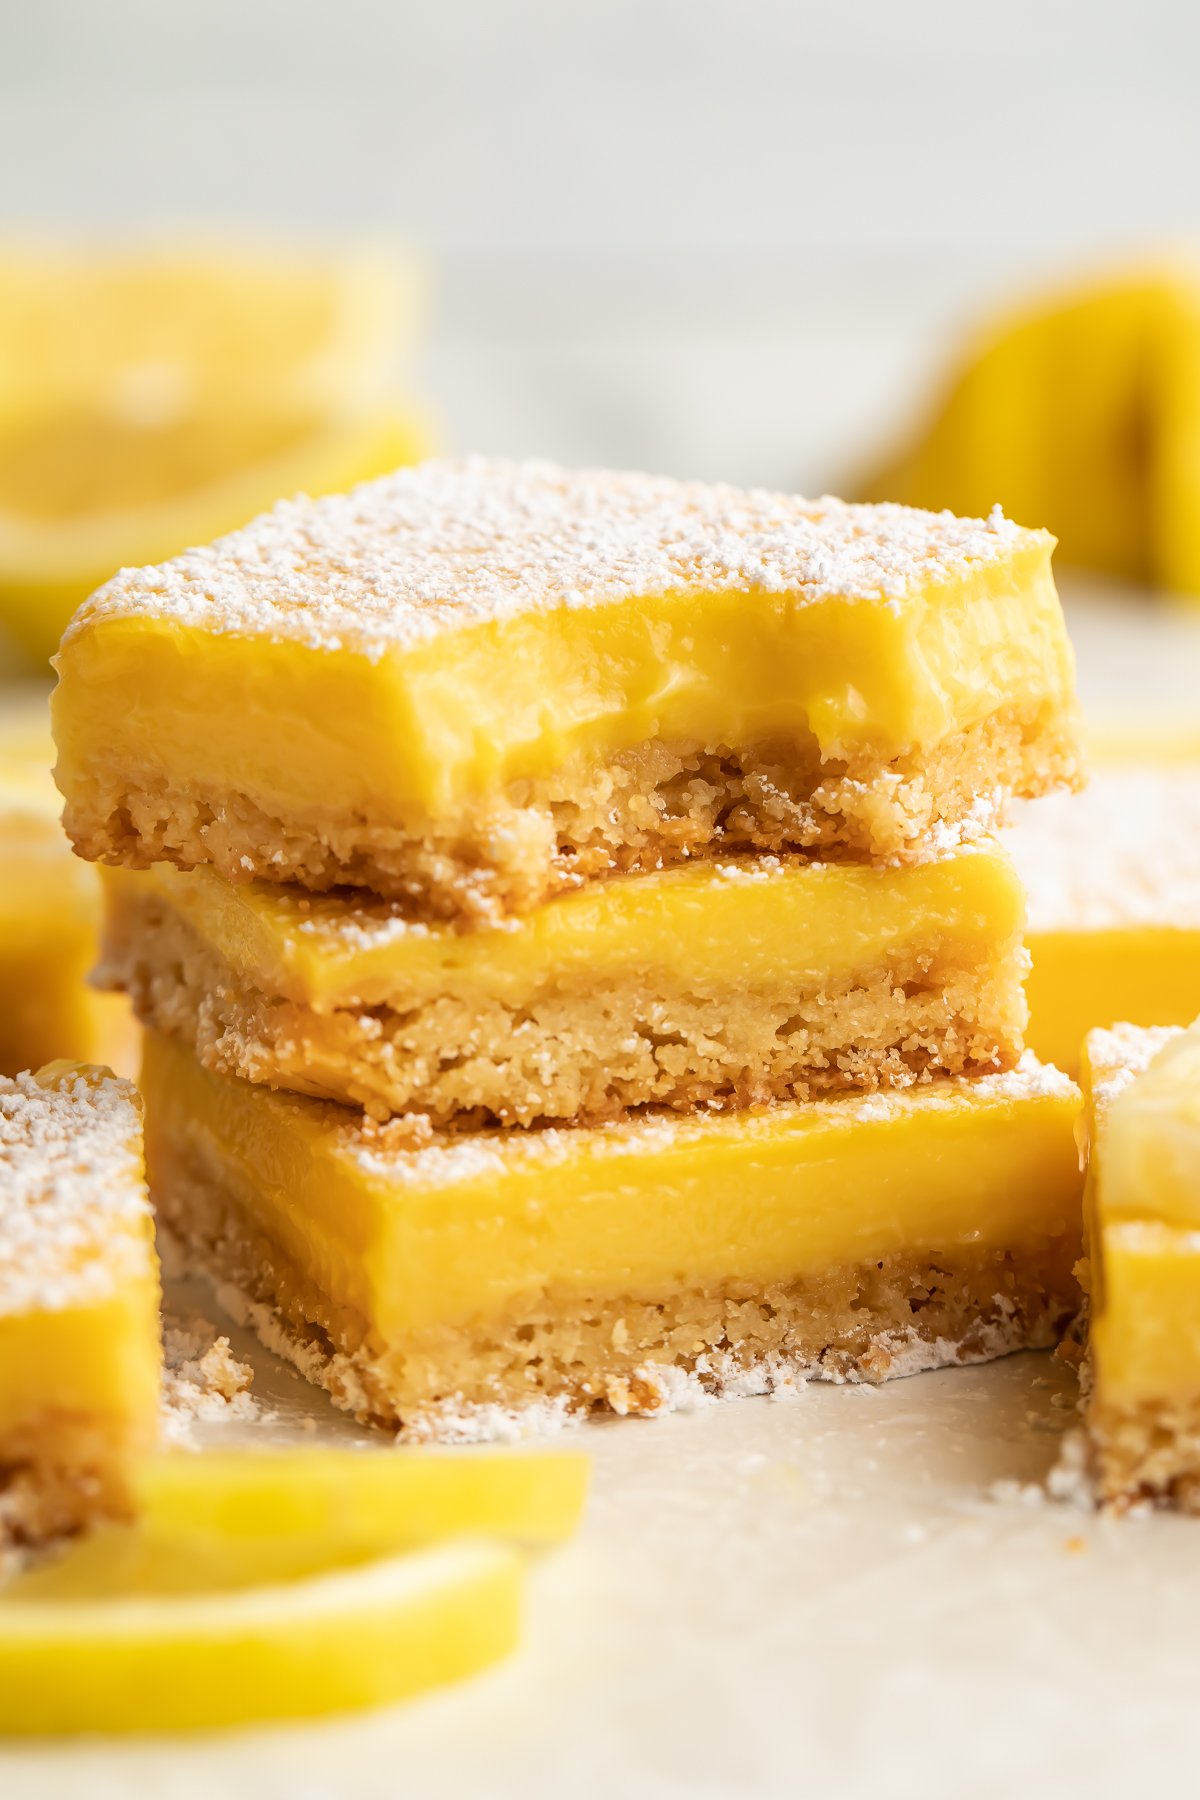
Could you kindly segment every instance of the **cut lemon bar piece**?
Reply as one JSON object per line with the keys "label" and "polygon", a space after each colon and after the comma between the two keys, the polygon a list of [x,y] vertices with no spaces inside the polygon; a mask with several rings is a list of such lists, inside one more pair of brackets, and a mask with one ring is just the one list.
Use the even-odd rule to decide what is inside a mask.
{"label": "cut lemon bar piece", "polygon": [[1028,1041],[1038,1055],[1074,1073],[1087,1031],[1119,1023],[1184,1025],[1200,1014],[1200,754],[1171,761],[1150,759],[1128,744],[1119,762],[1097,764],[1088,788],[1080,795],[1055,795],[1023,811],[1005,837],[1028,895],[1031,972],[1027,989],[1030,1010]]}
{"label": "cut lemon bar piece", "polygon": [[319,888],[347,882],[454,917],[524,909],[585,876],[745,848],[904,860],[987,828],[1010,793],[1032,795],[1077,779],[1072,659],[1049,566],[1052,540],[994,515],[986,522],[620,474],[475,460],[425,464],[333,499],[283,505],[237,534],[157,568],[122,572],[81,608],[62,641],[54,719],[67,829],[83,856],[141,866],[160,860]]}
{"label": "cut lemon bar piece", "polygon": [[48,1536],[102,1513],[129,1509],[131,1461],[156,1441],[159,1399],[159,1287],[150,1209],[143,1175],[140,1107],[134,1088],[103,1070],[62,1062],[0,1083],[0,1533],[29,1538]]}
{"label": "cut lemon bar piece", "polygon": [[1119,1027],[1088,1036],[1084,1070],[1088,1163],[1086,1211],[1090,1288],[1088,1426],[1100,1499],[1118,1505],[1149,1497],[1200,1512],[1200,1029]]}
{"label": "cut lemon bar piece", "polygon": [[[176,1591],[171,1574],[196,1575],[187,1552],[176,1570],[164,1570],[164,1594],[71,1599],[71,1549],[60,1568],[17,1579],[0,1598],[0,1732],[15,1734],[185,1729],[325,1715],[354,1708],[388,1704],[466,1676],[498,1660],[514,1647],[519,1633],[522,1567],[518,1554],[504,1546],[463,1542],[263,1585],[245,1585],[243,1559],[235,1546],[231,1561],[236,1584],[214,1592]],[[86,1544],[78,1550],[87,1575],[94,1579],[96,1552]],[[204,1580],[220,1582],[220,1565],[205,1560],[199,1568]]]}
{"label": "cut lemon bar piece", "polygon": [[194,1538],[216,1534],[224,1546],[235,1540],[261,1547],[265,1540],[319,1543],[339,1553],[397,1551],[464,1534],[496,1536],[530,1545],[560,1543],[577,1529],[586,1495],[589,1463],[584,1455],[567,1452],[455,1452],[288,1447],[257,1451],[168,1452],[140,1460],[134,1480],[140,1530],[150,1537]]}
{"label": "cut lemon bar piece", "polygon": [[95,873],[73,855],[59,821],[61,806],[50,772],[54,754],[43,690],[0,692],[0,1075],[11,1075],[60,1057],[99,1062],[131,1074],[136,1066],[138,1033],[129,1005],[122,997],[91,991],[85,979],[95,959],[99,904]]}
{"label": "cut lemon bar piece", "polygon": [[261,882],[236,887],[211,870],[110,871],[101,979],[130,993],[144,1022],[185,1038],[209,1069],[364,1107],[375,1116],[421,1111],[438,1124],[606,1119],[651,1102],[681,1108],[908,1083],[938,1071],[960,1073],[1010,1067],[1020,1057],[1024,1019],[1023,892],[1009,861],[995,849],[972,848],[924,864],[888,869],[770,858],[703,863],[589,884],[503,926],[459,934],[451,926],[408,923],[397,905],[344,891],[326,896]]}
{"label": "cut lemon bar piece", "polygon": [[973,1080],[946,1079],[898,1094],[782,1104],[736,1114],[648,1115],[605,1127],[481,1132],[415,1142],[406,1122],[373,1127],[340,1107],[207,1073],[180,1042],[148,1033],[143,1077],[151,1185],[161,1214],[223,1286],[221,1296],[359,1417],[402,1425],[410,1436],[485,1436],[525,1422],[606,1405],[620,1412],[656,1412],[681,1393],[757,1391],[809,1375],[874,1378],[1049,1342],[1079,1303],[1072,1272],[1079,1245],[1080,1182],[1073,1133],[1080,1097],[1066,1077],[1033,1064]]}

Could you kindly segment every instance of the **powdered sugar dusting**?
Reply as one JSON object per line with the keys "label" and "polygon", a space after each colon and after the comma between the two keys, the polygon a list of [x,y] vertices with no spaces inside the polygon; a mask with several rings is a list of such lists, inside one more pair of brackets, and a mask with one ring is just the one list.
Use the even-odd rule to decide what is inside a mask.
{"label": "powdered sugar dusting", "polygon": [[289,500],[237,532],[158,567],[122,571],[80,609],[67,637],[97,618],[133,615],[163,616],[208,630],[291,639],[319,649],[353,648],[372,657],[449,632],[545,609],[583,607],[651,595],[759,590],[806,603],[838,596],[895,607],[916,590],[1004,561],[1021,546],[1050,540],[1013,525],[997,511],[985,522],[887,504],[870,506],[605,471],[566,472],[547,462],[469,460],[428,462],[330,498]]}
{"label": "powdered sugar dusting", "polygon": [[1093,1030],[1087,1036],[1087,1056],[1092,1078],[1092,1090],[1097,1104],[1103,1111],[1143,1072],[1166,1045],[1181,1034],[1181,1027],[1143,1027],[1119,1023],[1113,1027]]}
{"label": "powdered sugar dusting", "polygon": [[99,1069],[65,1064],[0,1080],[0,1311],[10,1313],[60,1308],[101,1297],[131,1275],[145,1270],[150,1256],[149,1237],[141,1222],[151,1215],[142,1172],[140,1103],[132,1085]]}
{"label": "powdered sugar dusting", "polygon": [[1200,929],[1200,762],[1195,764],[1100,768],[1082,793],[1055,793],[1024,807],[1005,838],[1027,892],[1031,931],[1083,930],[1142,925]]}

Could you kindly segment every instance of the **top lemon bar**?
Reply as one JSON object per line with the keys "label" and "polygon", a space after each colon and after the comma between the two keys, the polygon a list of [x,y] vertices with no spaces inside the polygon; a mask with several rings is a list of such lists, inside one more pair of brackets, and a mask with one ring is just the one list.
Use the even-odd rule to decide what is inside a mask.
{"label": "top lemon bar", "polygon": [[907,862],[982,833],[1008,799],[1076,783],[1079,769],[1071,655],[1049,566],[1053,540],[993,514],[987,521],[623,474],[471,459],[423,464],[326,500],[293,500],[219,542],[154,568],[122,571],[78,611],[60,647],[54,717],[67,830],[83,856],[107,862],[211,864],[230,877],[369,887],[441,917],[486,918],[524,910],[592,875],[744,849]]}

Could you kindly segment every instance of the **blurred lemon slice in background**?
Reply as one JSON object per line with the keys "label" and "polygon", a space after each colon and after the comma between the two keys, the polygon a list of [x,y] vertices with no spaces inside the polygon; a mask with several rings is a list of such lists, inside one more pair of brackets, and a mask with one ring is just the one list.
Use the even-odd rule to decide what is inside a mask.
{"label": "blurred lemon slice in background", "polygon": [[419,317],[419,282],[413,266],[381,255],[317,258],[199,253],[124,258],[60,254],[19,256],[0,253],[0,622],[34,659],[47,659],[75,605],[119,567],[157,561],[237,527],[284,496],[334,492],[428,453],[428,431],[418,412],[400,397],[400,372]]}
{"label": "blurred lemon slice in background", "polygon": [[380,383],[395,382],[415,340],[424,305],[425,276],[419,264],[386,251],[348,252],[340,256],[264,251],[241,247],[201,246],[140,254],[82,250],[0,250],[0,410],[87,408],[145,426],[198,411],[224,399],[251,408],[287,401],[294,409],[326,409],[378,402]]}

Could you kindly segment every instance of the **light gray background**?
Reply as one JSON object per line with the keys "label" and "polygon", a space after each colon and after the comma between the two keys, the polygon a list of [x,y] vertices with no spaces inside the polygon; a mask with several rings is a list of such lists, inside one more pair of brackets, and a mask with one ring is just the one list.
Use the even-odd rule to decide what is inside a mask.
{"label": "light gray background", "polygon": [[149,230],[236,224],[320,233],[394,233],[430,248],[439,272],[432,340],[418,377],[441,413],[448,447],[547,454],[818,488],[835,484],[918,392],[964,315],[1033,277],[1200,232],[1200,8],[1186,0],[838,3],[772,0],[114,0],[0,0],[0,224]]}

